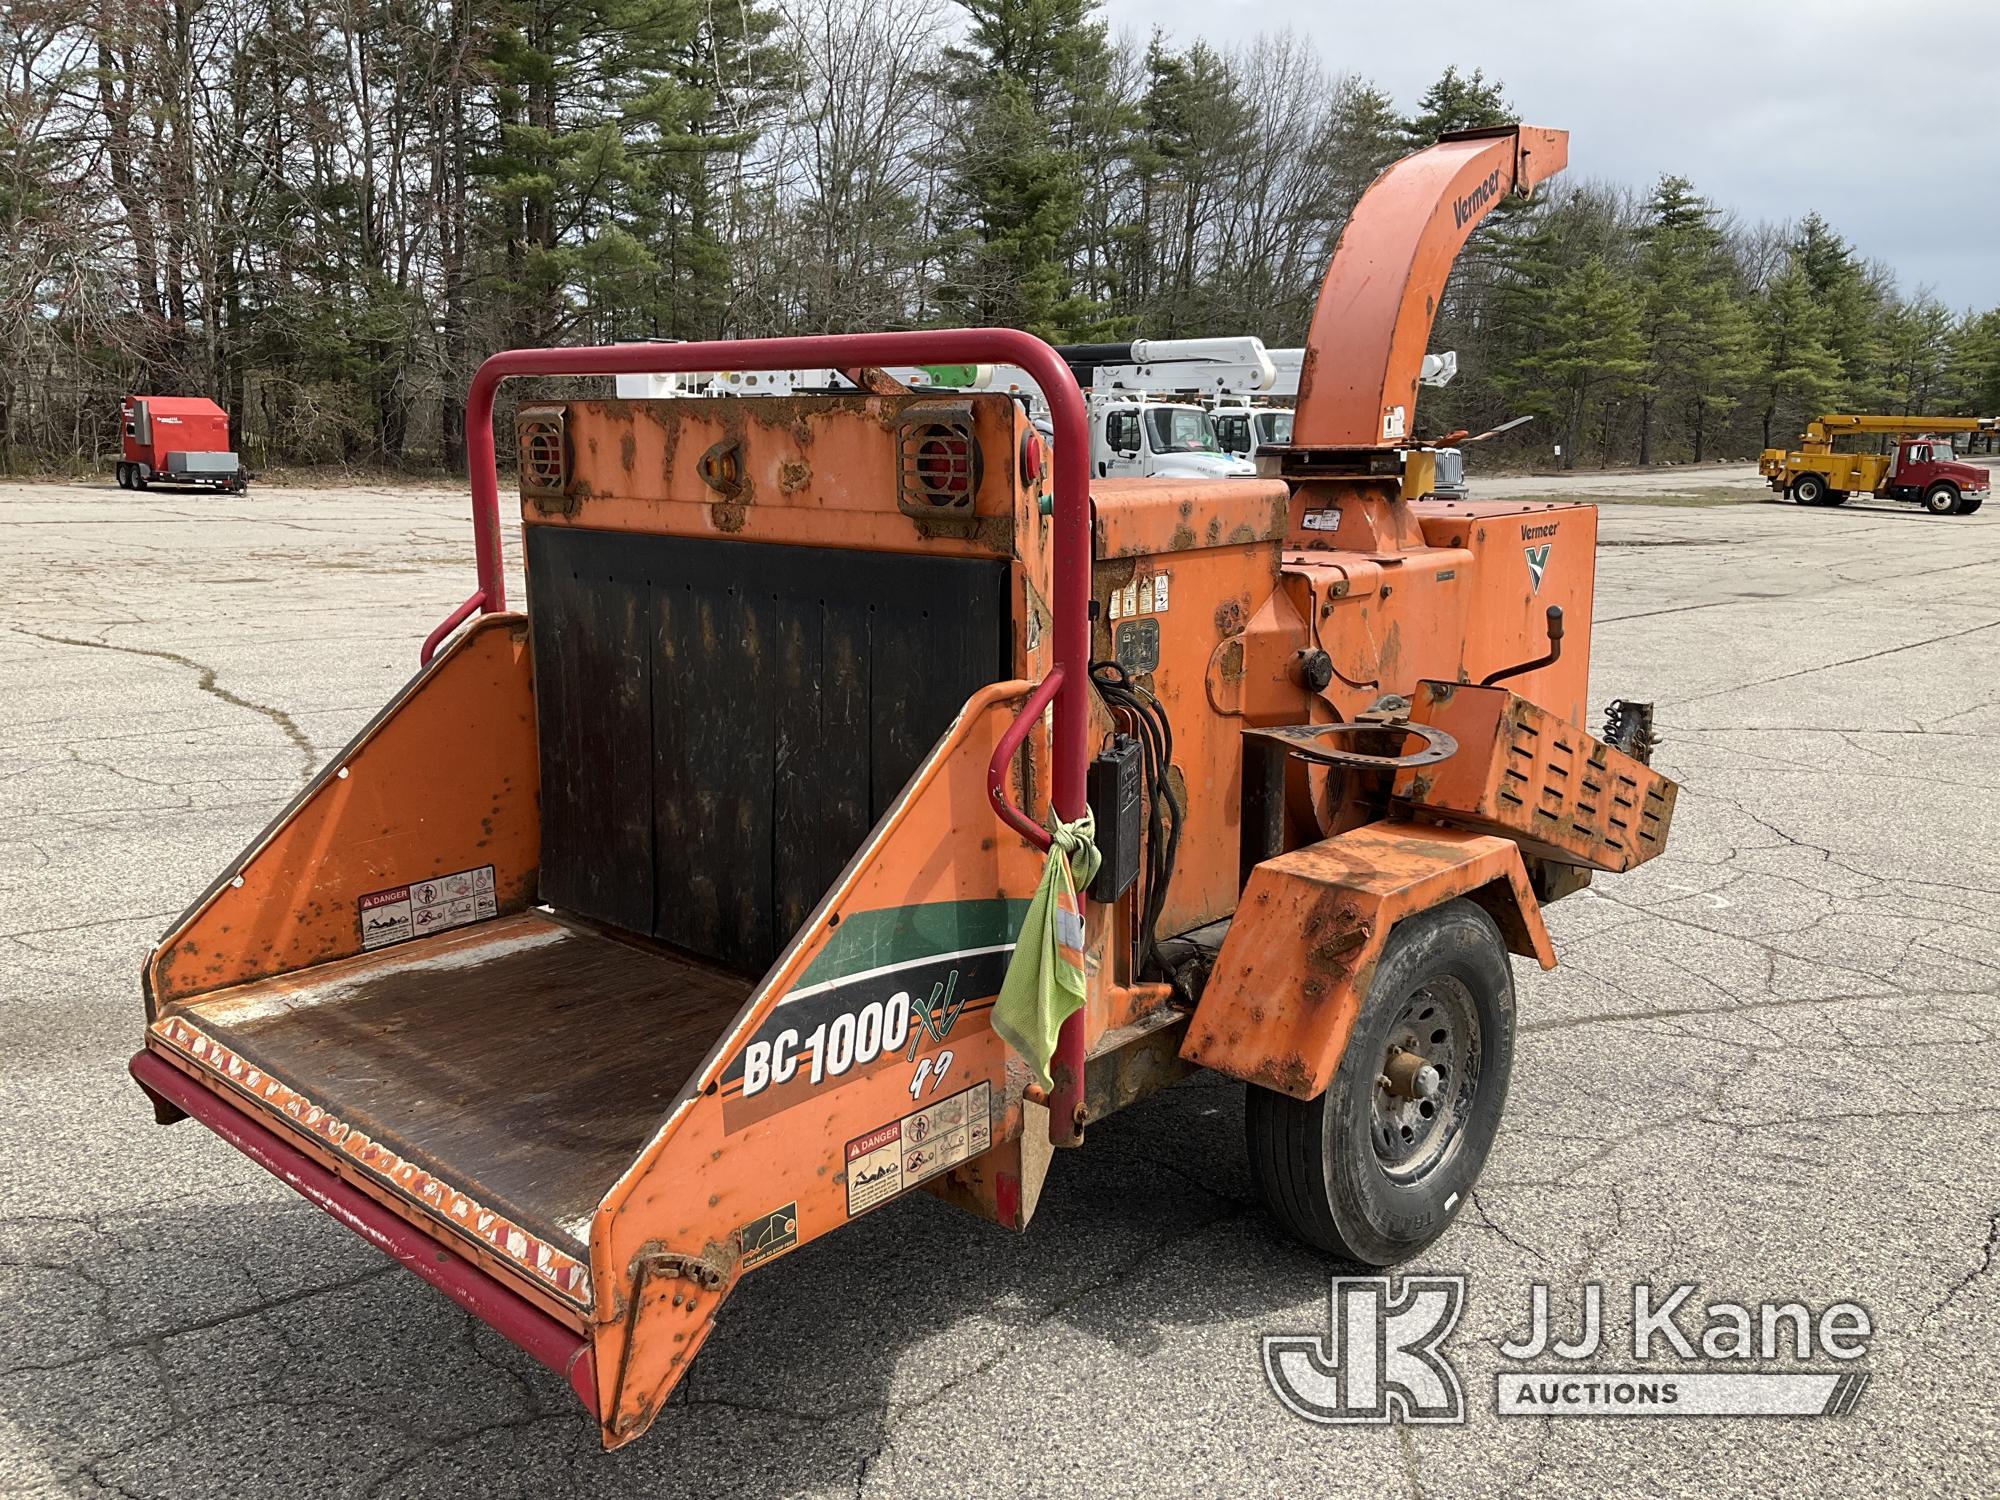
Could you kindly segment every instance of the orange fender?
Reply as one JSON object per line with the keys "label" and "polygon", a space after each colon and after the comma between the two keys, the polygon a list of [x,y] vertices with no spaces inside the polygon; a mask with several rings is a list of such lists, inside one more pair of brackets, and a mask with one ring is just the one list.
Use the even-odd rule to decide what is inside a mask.
{"label": "orange fender", "polygon": [[1339,1063],[1391,930],[1397,922],[1464,895],[1493,915],[1512,952],[1536,958],[1545,970],[1555,967],[1554,954],[1517,844],[1507,839],[1418,823],[1384,822],[1362,827],[1268,860],[1255,868],[1193,1017],[1181,1055],[1192,1062],[1304,1100],[1325,1091]]}

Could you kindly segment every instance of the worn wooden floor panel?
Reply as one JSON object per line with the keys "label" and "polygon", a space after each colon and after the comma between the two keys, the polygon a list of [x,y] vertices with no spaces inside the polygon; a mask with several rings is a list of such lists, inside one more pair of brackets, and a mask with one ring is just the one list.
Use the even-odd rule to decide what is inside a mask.
{"label": "worn wooden floor panel", "polygon": [[187,1013],[209,1033],[347,1122],[533,1231],[582,1251],[590,1211],[640,1147],[751,988],[744,978],[541,913],[529,913],[205,998]]}

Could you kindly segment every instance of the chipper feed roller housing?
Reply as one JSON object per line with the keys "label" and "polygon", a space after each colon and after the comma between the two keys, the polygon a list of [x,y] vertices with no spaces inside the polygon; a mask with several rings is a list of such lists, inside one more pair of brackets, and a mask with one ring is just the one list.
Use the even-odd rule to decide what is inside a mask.
{"label": "chipper feed roller housing", "polygon": [[[1660,851],[1675,787],[1648,768],[1650,712],[1620,704],[1603,740],[1584,730],[1596,525],[1591,507],[1428,501],[1429,452],[1415,435],[1417,380],[1436,302],[1457,251],[1485,211],[1563,166],[1565,135],[1522,127],[1456,137],[1393,165],[1365,195],[1342,239],[1313,320],[1293,442],[1252,479],[1091,481],[1082,397],[1050,346],[996,329],[506,352],[480,370],[468,403],[478,588],[426,641],[418,674],[164,937],[146,966],[147,1033],[132,1068],[164,1123],[192,1115],[561,1374],[616,1447],[652,1423],[745,1274],[783,1275],[785,1253],[919,1188],[1004,1227],[1026,1229],[1050,1166],[1098,1120],[1203,1066],[1246,1082],[1248,1152],[1271,1212],[1302,1239],[1347,1262],[1386,1266],[1416,1254],[1452,1221],[1493,1143],[1509,1082],[1515,1003],[1510,954],[1554,965],[1541,905]],[[526,605],[506,601],[492,434],[494,391],[509,376],[802,368],[850,371],[845,394],[525,405],[517,415]],[[1001,1039],[993,1013],[1059,824],[1068,836],[1089,811],[1102,864],[1082,881],[1062,946],[1082,967],[1084,1000],[1051,1036],[1046,1073]],[[1052,443],[1006,395],[905,391],[883,366],[991,362],[1024,366],[1051,399]]]}

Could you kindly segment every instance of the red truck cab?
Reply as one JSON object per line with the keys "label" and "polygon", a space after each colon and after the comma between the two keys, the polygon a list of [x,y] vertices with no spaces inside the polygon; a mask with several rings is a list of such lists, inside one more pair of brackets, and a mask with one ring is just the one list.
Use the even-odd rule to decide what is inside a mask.
{"label": "red truck cab", "polygon": [[1989,469],[1957,460],[1950,438],[1921,436],[1900,441],[1887,477],[1879,493],[1884,497],[1920,502],[1932,515],[1969,514],[1979,509],[1990,489],[1991,477]]}
{"label": "red truck cab", "polygon": [[155,480],[180,485],[203,485],[239,494],[247,488],[247,474],[231,446],[228,416],[215,402],[200,397],[127,396],[121,404],[121,454],[116,471],[120,488],[143,489]]}

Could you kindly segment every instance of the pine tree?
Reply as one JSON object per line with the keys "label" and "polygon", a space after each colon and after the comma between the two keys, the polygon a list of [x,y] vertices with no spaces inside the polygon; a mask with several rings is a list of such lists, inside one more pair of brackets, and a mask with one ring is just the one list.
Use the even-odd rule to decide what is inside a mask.
{"label": "pine tree", "polygon": [[1706,301],[1698,335],[1688,352],[1683,390],[1684,412],[1690,434],[1691,462],[1700,463],[1707,459],[1709,436],[1739,409],[1763,372],[1754,315],[1732,281],[1721,283]]}
{"label": "pine tree", "polygon": [[[1508,332],[1493,328],[1488,315],[1499,294],[1510,246],[1531,211],[1528,200],[1509,194],[1494,205],[1463,246],[1449,276],[1434,323],[1433,348],[1457,350],[1463,369],[1493,369],[1507,359]],[[1403,120],[1396,155],[1427,148],[1448,132],[1502,126],[1518,118],[1498,79],[1489,81],[1481,68],[1463,75],[1456,66],[1448,66],[1419,98],[1417,112]],[[1463,422],[1479,400],[1475,387],[1469,383],[1446,388],[1425,403],[1432,416]]]}
{"label": "pine tree", "polygon": [[1749,316],[1738,291],[1734,267],[1726,255],[1712,205],[1683,177],[1668,175],[1657,184],[1640,231],[1639,279],[1642,292],[1641,324],[1646,346],[1646,370],[1639,388],[1638,462],[1654,462],[1656,415],[1661,410],[1685,415],[1696,462],[1703,458],[1710,422],[1733,408],[1755,371],[1754,341]]}
{"label": "pine tree", "polygon": [[1881,322],[1884,384],[1887,404],[1902,414],[1941,413],[1948,404],[1946,397],[1954,320],[1946,308],[1933,296],[1922,294],[1908,301],[1900,301],[1888,308]]}
{"label": "pine tree", "polygon": [[[1605,434],[1618,404],[1641,388],[1646,371],[1645,345],[1636,286],[1595,252],[1570,267],[1557,267],[1544,257],[1515,261],[1519,275],[1507,294],[1512,319],[1524,342],[1494,380],[1523,411],[1552,420],[1558,432],[1564,469],[1575,468],[1584,436],[1593,424]],[[1600,436],[1600,456],[1608,460],[1607,441]]]}
{"label": "pine tree", "polygon": [[1209,306],[1226,293],[1230,275],[1240,267],[1205,263],[1208,231],[1232,180],[1231,164],[1250,144],[1251,110],[1224,58],[1199,42],[1182,55],[1169,51],[1156,36],[1147,54],[1148,86],[1141,105],[1143,122],[1133,153],[1134,167],[1142,176],[1147,207],[1142,284],[1151,295],[1140,304],[1143,327],[1161,336],[1193,335],[1210,325]]}
{"label": "pine tree", "polygon": [[1468,75],[1461,75],[1453,64],[1420,97],[1417,112],[1403,123],[1406,150],[1416,150],[1435,143],[1444,134],[1463,130],[1488,128],[1512,123],[1519,117],[1505,98],[1500,80],[1487,81],[1482,69],[1476,68]]}
{"label": "pine tree", "polygon": [[949,182],[951,229],[946,233],[939,301],[947,320],[1018,327],[1059,340],[1101,318],[1104,310],[1076,297],[1071,262],[1083,205],[1085,132],[1103,124],[1094,105],[1108,72],[1106,28],[1096,17],[1097,0],[957,0],[972,21],[965,45],[946,49],[947,87],[960,109]]}
{"label": "pine tree", "polygon": [[1380,89],[1358,81],[1336,93],[1321,158],[1330,177],[1329,201],[1336,222],[1344,223],[1369,184],[1407,149],[1408,123],[1399,116],[1390,97]]}
{"label": "pine tree", "polygon": [[1814,293],[1812,278],[1804,264],[1796,255],[1772,282],[1758,308],[1765,399],[1762,417],[1763,446],[1770,449],[1779,433],[1779,415],[1801,422],[1823,412],[1841,391],[1844,377],[1841,359],[1827,335],[1828,316]]}
{"label": "pine tree", "polygon": [[[1946,374],[1952,411],[1969,415],[2000,415],[2000,309],[1975,315],[1969,313],[1960,319],[1950,335]],[[1989,434],[1984,441],[1989,452],[1993,450],[1994,439]]]}
{"label": "pine tree", "polygon": [[1846,240],[1815,211],[1801,221],[1791,245],[1791,258],[1803,277],[1810,296],[1821,316],[1823,338],[1838,360],[1841,376],[1837,399],[1845,405],[1866,410],[1880,405],[1885,398],[1880,369],[1884,353],[1880,330],[1884,302]]}
{"label": "pine tree", "polygon": [[498,124],[497,138],[472,170],[506,243],[502,286],[512,302],[511,342],[555,343],[581,323],[598,338],[653,333],[684,337],[718,333],[718,309],[727,302],[729,273],[712,177],[715,158],[741,149],[755,134],[744,124],[745,105],[769,96],[783,68],[783,52],[769,43],[778,17],[760,4],[715,8],[690,0],[509,0],[496,6],[487,40]]}

